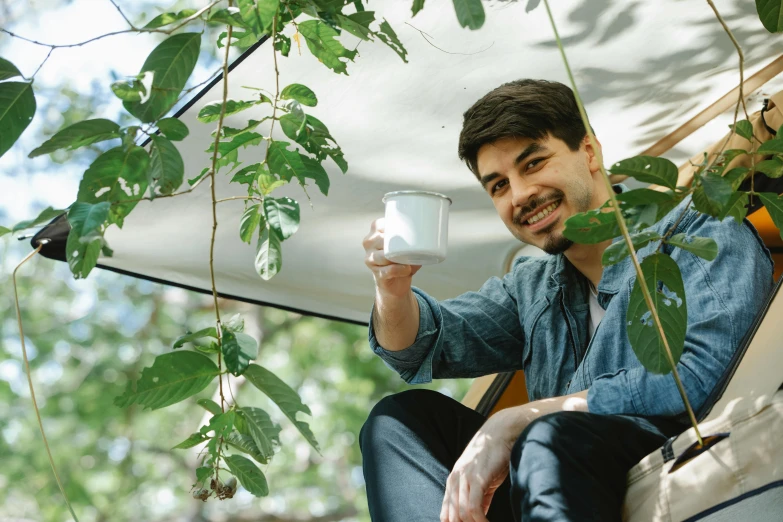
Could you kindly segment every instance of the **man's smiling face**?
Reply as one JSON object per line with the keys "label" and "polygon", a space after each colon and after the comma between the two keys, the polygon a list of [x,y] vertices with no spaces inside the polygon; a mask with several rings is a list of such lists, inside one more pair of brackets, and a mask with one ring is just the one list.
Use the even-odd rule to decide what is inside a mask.
{"label": "man's smiling face", "polygon": [[534,245],[551,254],[565,252],[573,243],[563,236],[564,222],[575,214],[599,207],[603,203],[600,190],[596,190],[598,162],[592,147],[584,139],[578,150],[572,150],[561,140],[548,135],[538,140],[514,137],[502,138],[482,146],[477,153],[478,176],[485,190],[490,196],[499,215],[512,234],[523,242]]}

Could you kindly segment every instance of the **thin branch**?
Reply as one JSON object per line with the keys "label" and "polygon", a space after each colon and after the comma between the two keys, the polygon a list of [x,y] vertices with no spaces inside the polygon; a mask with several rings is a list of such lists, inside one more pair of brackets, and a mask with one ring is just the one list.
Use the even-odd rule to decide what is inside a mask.
{"label": "thin branch", "polygon": [[601,171],[618,224],[628,249],[631,253],[631,257],[636,273],[638,282],[648,308],[655,324],[666,354],[667,359],[672,369],[674,378],[696,434],[699,444],[703,447],[703,442],[696,419],[679,376],[660,318],[654,305],[640,265],[635,253],[635,249],[610,180],[603,164],[602,154],[590,125],[561,41],[549,4],[548,0],[543,0],[567,74],[571,83],[579,110],[591,144],[595,151]]}
{"label": "thin branch", "polygon": [[453,55],[457,55],[470,56],[482,53],[492,48],[495,42],[494,41],[486,48],[472,53],[468,53],[450,52],[443,49],[434,44],[429,38],[435,39],[431,35],[419,29],[408,22],[404,24],[408,25],[420,33],[425,41],[430,45],[440,51],[447,54]]}
{"label": "thin branch", "polygon": [[253,196],[235,196],[233,197],[229,197],[216,200],[216,203],[220,203],[228,201],[239,200],[252,200],[261,202],[265,201],[261,198],[260,198]]}
{"label": "thin branch", "polygon": [[122,10],[120,6],[114,1],[116,0],[109,0],[116,9],[131,28],[135,28],[134,24],[132,23]]}
{"label": "thin branch", "polygon": [[169,29],[161,29],[157,28],[151,29],[137,28],[134,26],[128,29],[110,32],[78,43],[56,45],[42,42],[18,35],[4,28],[0,28],[0,31],[18,39],[37,45],[54,49],[61,48],[69,48],[82,46],[104,38],[121,34],[132,33],[158,33],[170,35],[199,17],[205,12],[224,0],[215,0],[208,5],[202,8],[192,15],[182,20],[182,22]]}
{"label": "thin branch", "polygon": [[48,61],[54,50],[53,48],[50,48],[45,58],[44,59],[35,71],[31,77],[31,80],[35,78],[35,77],[42,68],[47,61]]}
{"label": "thin branch", "polygon": [[190,188],[185,191],[162,195],[158,195],[153,197],[143,197],[135,199],[128,200],[124,200],[113,202],[112,205],[115,205],[131,203],[136,203],[142,201],[153,201],[159,199],[179,196],[187,194],[195,190],[202,181],[207,178],[209,174],[207,174],[200,179]]}
{"label": "thin branch", "polygon": [[[271,146],[273,132],[276,120],[277,104],[280,96],[279,77],[279,71],[277,57],[277,51],[274,45],[270,46],[273,52],[273,57],[275,72],[275,78],[276,88],[273,105],[272,121],[269,136]],[[273,17],[272,32],[272,41],[274,44],[277,32],[277,16]],[[267,146],[265,154],[264,162],[268,164],[269,146]]]}
{"label": "thin branch", "polygon": [[78,518],[71,505],[65,491],[56,468],[44,429],[36,398],[31,375],[31,371],[25,343],[25,339],[19,302],[16,275],[19,268],[37,254],[49,240],[45,239],[40,241],[38,247],[21,261],[13,271],[12,275],[16,312],[23,358],[32,401],[36,415],[40,431],[50,464],[56,481],[70,513],[75,522],[78,522]]}

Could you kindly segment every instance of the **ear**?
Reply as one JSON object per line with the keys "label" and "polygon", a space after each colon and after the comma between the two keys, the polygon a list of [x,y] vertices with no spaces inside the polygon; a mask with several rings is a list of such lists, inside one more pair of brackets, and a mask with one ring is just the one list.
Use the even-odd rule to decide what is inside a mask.
{"label": "ear", "polygon": [[601,172],[600,171],[601,164],[599,158],[603,157],[601,144],[596,137],[595,140],[595,148],[591,142],[589,135],[585,135],[583,142],[587,162],[591,175],[594,175]]}

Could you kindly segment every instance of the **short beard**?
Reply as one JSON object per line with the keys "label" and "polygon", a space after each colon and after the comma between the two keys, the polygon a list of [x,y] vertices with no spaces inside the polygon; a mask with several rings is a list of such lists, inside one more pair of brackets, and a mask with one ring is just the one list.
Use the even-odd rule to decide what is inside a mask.
{"label": "short beard", "polygon": [[[566,238],[562,235],[557,235],[553,233],[548,235],[542,248],[546,253],[552,255],[561,254],[568,250],[574,243],[572,240]],[[551,226],[554,227],[555,223]]]}

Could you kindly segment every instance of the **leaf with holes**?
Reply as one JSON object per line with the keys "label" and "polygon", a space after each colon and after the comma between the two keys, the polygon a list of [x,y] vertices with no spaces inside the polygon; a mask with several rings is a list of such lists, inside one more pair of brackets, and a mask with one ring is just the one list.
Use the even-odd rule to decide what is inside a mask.
{"label": "leaf with holes", "polygon": [[245,371],[249,363],[257,357],[258,353],[258,345],[255,339],[251,336],[241,332],[234,332],[224,327],[222,329],[222,343],[221,348],[225,359],[226,367],[233,375],[238,376],[242,375]]}
{"label": "leaf with holes", "polygon": [[280,98],[284,100],[295,100],[303,105],[313,107],[317,106],[317,98],[314,92],[308,87],[304,85],[295,83],[287,86],[281,91]]}
{"label": "leaf with holes", "polygon": [[676,165],[669,160],[663,158],[648,156],[638,156],[616,162],[609,171],[614,175],[626,175],[634,178],[642,182],[650,183],[660,185],[675,190],[678,176],[678,170]]}
{"label": "leaf with holes", "polygon": [[259,468],[250,460],[240,455],[232,455],[224,458],[225,462],[232,474],[234,474],[242,486],[249,492],[255,496],[260,497],[267,496],[269,491],[267,482],[265,477]]}
{"label": "leaf with holes", "polygon": [[15,65],[6,59],[0,58],[0,81],[2,81],[19,76],[23,76]]}
{"label": "leaf with holes", "polygon": [[300,209],[299,205],[296,201],[286,197],[280,198],[267,197],[264,201],[264,208],[267,220],[271,228],[278,236],[281,240],[285,240],[292,236],[299,228],[300,220]]}
{"label": "leaf with holes", "polygon": [[251,437],[262,456],[266,459],[270,459],[274,454],[274,447],[280,445],[279,435],[282,428],[273,422],[268,414],[260,408],[245,407],[238,410],[241,421],[237,423],[237,429],[242,433]]}
{"label": "leaf with holes", "polygon": [[385,19],[380,25],[379,30],[374,34],[391,49],[407,64],[407,51],[399,39],[396,33],[387,21]]}
{"label": "leaf with holes", "polygon": [[[607,247],[602,256],[602,265],[607,266],[615,264],[628,257],[630,253],[623,237],[608,247]],[[661,239],[660,234],[654,230],[646,230],[630,236],[635,251],[637,251],[651,242]]]}
{"label": "leaf with holes", "polygon": [[666,254],[656,253],[646,258],[641,265],[645,281],[636,280],[633,287],[627,312],[627,334],[633,350],[641,363],[649,372],[660,374],[668,374],[672,369],[667,357],[664,346],[642,293],[641,284],[646,284],[662,324],[675,364],[679,361],[683,351],[687,326],[687,316],[686,297],[681,273],[675,261]]}
{"label": "leaf with holes", "polygon": [[756,0],[756,7],[759,18],[766,29],[771,33],[783,32],[783,2],[780,0]]}
{"label": "leaf with holes", "polygon": [[577,214],[566,220],[563,236],[577,243],[586,244],[594,244],[614,238],[618,236],[620,232],[615,213],[609,202],[600,208]]}
{"label": "leaf with holes", "polygon": [[280,241],[276,233],[270,233],[268,228],[262,228],[259,236],[256,253],[255,264],[255,268],[263,280],[270,280],[279,272],[282,267],[282,251]]}
{"label": "leaf with holes", "polygon": [[62,149],[72,150],[99,142],[121,137],[119,125],[107,119],[92,119],[79,122],[64,128],[59,131],[40,146],[32,151],[28,157],[33,158],[44,154],[48,154],[57,150]]}
{"label": "leaf with holes", "polygon": [[[221,157],[226,157],[233,152],[238,150],[241,147],[246,147],[259,144],[263,140],[263,136],[255,132],[247,132],[233,137],[227,140],[219,142],[218,147],[218,152]],[[210,146],[206,151],[210,153],[214,151],[214,142],[210,142]]]}
{"label": "leaf with holes", "polygon": [[243,214],[240,220],[239,234],[242,241],[249,244],[251,243],[253,234],[260,224],[263,217],[261,214],[261,208],[260,203],[249,207]]}
{"label": "leaf with holes", "polygon": [[12,227],[11,232],[15,233],[22,230],[35,227],[47,222],[57,217],[66,212],[66,210],[56,209],[50,206],[39,213],[39,215],[30,220],[25,220],[18,223]]}
{"label": "leaf with holes", "polygon": [[747,206],[749,202],[749,198],[747,193],[738,191],[733,193],[728,203],[724,208],[719,217],[720,221],[729,216],[733,218],[738,224],[742,224],[743,220],[746,216],[748,211]]}
{"label": "leaf with holes", "polygon": [[373,11],[362,11],[347,16],[339,13],[335,15],[335,20],[342,29],[365,41],[371,41],[373,32],[369,27],[375,20]]}
{"label": "leaf with holes", "polygon": [[467,27],[472,30],[477,30],[483,26],[485,19],[485,14],[484,9],[480,0],[453,0],[454,6],[458,21],[462,27]]}
{"label": "leaf with holes", "polygon": [[198,393],[208,386],[220,372],[217,366],[209,357],[190,351],[177,351],[160,355],[156,357],[152,366],[142,370],[141,376],[134,386],[130,382],[123,395],[116,397],[114,403],[120,407],[125,407],[135,404],[139,404],[145,408],[159,409],[181,401]]}
{"label": "leaf with holes", "polygon": [[[226,116],[238,113],[260,104],[267,103],[269,99],[265,96],[259,100],[226,100]],[[219,120],[222,107],[222,101],[214,101],[203,106],[198,115],[198,120],[205,124]]]}
{"label": "leaf with holes", "polygon": [[736,125],[729,125],[729,128],[734,130],[736,134],[750,141],[753,135],[753,131],[752,124],[747,120],[740,120],[742,121],[737,121]]}
{"label": "leaf with holes", "polygon": [[[656,213],[655,222],[661,219],[679,204],[683,197],[682,195],[674,193],[670,190],[664,191],[648,189],[643,188],[641,189],[634,189],[621,193],[616,196],[624,213],[629,212],[635,209],[638,215],[642,214],[645,207],[655,206]],[[647,223],[647,225],[652,225],[655,223]]]}
{"label": "leaf with holes", "polygon": [[250,364],[244,375],[248,381],[268,396],[278,406],[316,451],[320,451],[316,440],[307,423],[296,419],[298,411],[311,416],[311,410],[302,403],[298,394],[289,386],[273,373],[258,365]]}
{"label": "leaf with holes", "polygon": [[304,178],[313,179],[323,195],[327,196],[330,185],[330,181],[327,173],[319,161],[301,154],[301,160],[305,168],[302,174]]}
{"label": "leaf with holes", "polygon": [[712,261],[717,257],[718,251],[718,245],[712,238],[691,236],[684,233],[680,233],[674,235],[667,240],[666,243],[676,247],[680,248],[689,252],[708,261]]}
{"label": "leaf with holes", "polygon": [[302,162],[302,155],[296,151],[288,150],[289,142],[275,140],[270,143],[268,151],[268,164],[270,172],[289,182],[295,177],[303,183],[304,177],[303,172],[306,168]]}
{"label": "leaf with holes", "polygon": [[162,42],[152,51],[143,64],[140,74],[149,71],[154,74],[149,97],[145,102],[133,102],[127,101],[123,103],[125,109],[145,123],[151,123],[163,116],[173,106],[191,74],[196,64],[200,51],[201,33],[182,33],[173,35]]}
{"label": "leaf with holes", "polygon": [[172,194],[182,184],[184,177],[184,161],[177,147],[169,140],[163,136],[153,135],[151,139],[150,161],[148,174],[149,178],[149,186],[151,196]]}
{"label": "leaf with holes", "polygon": [[4,155],[18,139],[31,122],[36,111],[36,102],[31,83],[21,82],[2,82],[0,86],[0,130],[0,158]]}
{"label": "leaf with holes", "polygon": [[160,132],[168,139],[174,141],[181,141],[189,135],[189,129],[182,121],[176,118],[165,118],[157,121],[157,126]]}
{"label": "leaf with holes", "polygon": [[149,157],[145,149],[137,146],[132,146],[127,148],[119,147],[111,149],[98,156],[85,172],[79,186],[77,200],[89,203],[96,203],[107,200],[113,204],[110,210],[109,223],[115,223],[121,227],[125,217],[131,212],[146,191],[148,185],[147,172]]}
{"label": "leaf with holes", "polygon": [[95,204],[76,201],[69,209],[67,218],[72,229],[75,230],[78,236],[85,236],[99,229],[104,223],[108,217],[110,208],[110,202],[102,202]]}
{"label": "leaf with holes", "polygon": [[110,87],[115,96],[121,100],[131,102],[141,102],[147,94],[147,87],[140,78],[131,78],[126,80],[121,80],[113,82]]}
{"label": "leaf with holes", "polygon": [[164,13],[154,18],[143,27],[145,29],[154,29],[162,27],[193,16],[197,11],[194,9],[185,9],[178,12],[174,12]]}
{"label": "leaf with holes", "polygon": [[71,228],[66,241],[66,258],[69,268],[76,279],[85,279],[96,265],[104,244],[103,237],[99,234],[93,233],[86,236],[80,236],[77,231]]}
{"label": "leaf with holes", "polygon": [[188,333],[177,338],[174,343],[172,349],[179,349],[187,343],[193,343],[193,342],[207,337],[210,341],[217,340],[217,333],[215,327],[208,327],[192,333]]}
{"label": "leaf with holes", "polygon": [[305,39],[307,45],[312,54],[320,61],[329,68],[338,73],[343,73],[347,75],[346,61],[342,60],[354,61],[353,60],[357,52],[346,49],[336,38],[339,34],[336,30],[319,20],[308,20],[299,24],[299,31]]}

